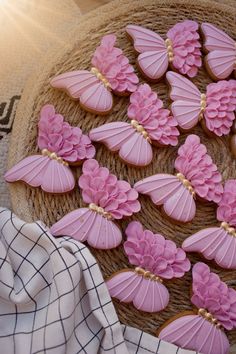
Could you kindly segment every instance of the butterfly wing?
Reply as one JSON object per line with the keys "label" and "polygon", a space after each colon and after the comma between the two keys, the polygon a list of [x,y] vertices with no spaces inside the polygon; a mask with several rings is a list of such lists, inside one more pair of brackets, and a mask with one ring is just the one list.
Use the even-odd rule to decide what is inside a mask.
{"label": "butterfly wing", "polygon": [[50,193],[64,193],[69,191],[73,189],[75,185],[74,177],[70,169],[66,166],[46,156],[38,155],[34,155],[25,158],[18,163],[14,166],[6,173],[4,177],[7,182],[23,181],[33,187],[37,187],[41,186],[44,191]]}
{"label": "butterfly wing", "polygon": [[158,312],[164,309],[167,305],[169,301],[169,294],[167,289],[164,285],[157,281],[153,281],[145,278],[139,275],[135,272],[130,270],[125,270],[115,274],[105,282],[112,297],[116,298],[122,302],[128,303],[132,302],[135,307],[139,310],[147,312]]}
{"label": "butterfly wing", "polygon": [[182,222],[188,222],[192,220],[195,215],[196,211],[196,205],[194,199],[192,195],[187,188],[184,187],[182,183],[176,176],[167,174],[157,174],[146,178],[136,183],[134,187],[139,193],[144,194],[150,196],[154,204],[159,205],[163,205],[164,210],[167,215],[173,219]]}
{"label": "butterfly wing", "polygon": [[109,249],[117,247],[121,243],[122,235],[120,230],[114,222],[87,208],[81,208],[71,212],[65,216],[51,227],[51,231],[52,235],[56,236],[67,235],[72,237],[82,242],[86,242],[91,246],[95,248],[102,249]]}
{"label": "butterfly wing", "polygon": [[86,70],[80,70],[78,71],[74,71],[61,74],[53,78],[50,82],[51,86],[58,89],[62,89],[66,91],[73,99],[77,100],[79,99],[82,106],[87,110],[93,112],[98,112],[101,114],[106,114],[110,112],[113,105],[113,101],[112,94],[96,76],[90,72]]}
{"label": "butterfly wing", "polygon": [[119,155],[123,160],[129,164],[137,166],[146,166],[151,162],[153,154],[152,153],[152,148],[149,142],[128,123],[120,122],[113,122],[101,126],[90,131],[89,135],[91,140],[98,142],[102,142],[112,151],[119,151]]}
{"label": "butterfly wing", "polygon": [[196,315],[187,315],[178,318],[174,320],[161,330],[159,334],[159,338],[166,341],[174,344],[182,348],[186,349],[193,350],[200,353],[215,354],[225,354],[229,352],[230,346],[227,337],[223,331],[200,316]]}
{"label": "butterfly wing", "polygon": [[204,46],[209,53],[206,57],[206,62],[209,69],[212,74],[212,76],[218,79],[225,79],[233,72],[236,58],[236,49],[234,40],[223,31],[209,23],[202,23],[201,28],[205,38],[205,42]]}
{"label": "butterfly wing", "polygon": [[138,63],[141,70],[145,76],[152,80],[159,80],[165,73],[168,67],[168,55],[166,46],[164,40],[156,33],[148,29],[144,28],[140,26],[133,25],[129,25],[126,27],[126,31],[131,38],[133,39],[134,43],[134,47],[137,52],[141,53],[138,57]]}
{"label": "butterfly wing", "polygon": [[171,88],[170,94],[170,98],[174,101],[171,106],[172,114],[176,119],[180,128],[188,130],[194,127],[198,122],[199,116],[201,112],[201,94],[197,87],[189,80],[181,75],[177,73],[171,72],[167,72],[166,77],[169,84]]}

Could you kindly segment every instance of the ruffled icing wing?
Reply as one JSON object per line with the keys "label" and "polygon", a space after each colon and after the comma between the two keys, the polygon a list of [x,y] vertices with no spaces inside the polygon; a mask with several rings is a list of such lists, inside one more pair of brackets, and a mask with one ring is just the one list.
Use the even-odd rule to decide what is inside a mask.
{"label": "ruffled icing wing", "polygon": [[223,228],[215,227],[211,228],[207,228],[198,232],[193,235],[189,237],[183,242],[182,247],[186,252],[198,252],[202,254],[206,259],[210,260],[214,259],[217,264],[223,268],[230,269],[236,269],[236,238],[227,233]]}
{"label": "ruffled icing wing", "polygon": [[111,151],[119,151],[119,156],[126,162],[133,165],[138,166],[146,166],[151,162],[153,154],[152,153],[152,148],[149,142],[143,136],[143,135],[135,131],[135,130],[129,123],[119,122],[113,122],[101,126],[90,131],[89,135],[91,140],[97,142],[101,142],[105,144]]}
{"label": "ruffled icing wing", "polygon": [[174,344],[183,348],[196,351],[200,353],[215,354],[228,354],[230,347],[227,337],[223,331],[200,316],[196,315],[187,315],[178,318],[174,320],[160,331],[159,338],[166,341]]}
{"label": "ruffled icing wing", "polygon": [[112,94],[96,76],[90,72],[86,70],[81,70],[77,71],[74,71],[61,74],[53,78],[50,82],[51,86],[58,89],[62,89],[66,91],[72,98],[76,100],[80,100],[81,105],[88,111],[97,112],[101,114],[106,114],[110,112],[113,105],[113,101]]}
{"label": "ruffled icing wing", "polygon": [[109,220],[101,215],[87,208],[81,208],[71,212],[65,216],[51,227],[50,232],[55,236],[67,235],[72,237],[82,242],[86,242],[91,246],[95,248],[102,249],[109,249],[117,247],[121,243],[122,235],[120,230],[113,221]]}
{"label": "ruffled icing wing", "polygon": [[176,119],[180,128],[188,130],[194,127],[198,122],[199,116],[201,112],[201,94],[197,87],[189,80],[181,75],[177,73],[171,72],[167,72],[166,77],[171,87],[170,96],[173,102],[171,106],[172,114]]}
{"label": "ruffled icing wing", "polygon": [[144,194],[150,196],[154,204],[159,205],[163,205],[164,210],[167,215],[173,219],[182,222],[187,222],[191,221],[194,217],[196,212],[196,205],[193,196],[188,189],[184,187],[182,183],[176,176],[168,174],[157,174],[146,178],[136,183],[134,187],[139,193]]}
{"label": "ruffled icing wing", "polygon": [[201,28],[205,38],[205,42],[204,46],[209,53],[205,59],[209,69],[213,76],[219,79],[225,79],[235,70],[236,50],[235,44],[234,40],[223,31],[209,23],[202,23]]}
{"label": "ruffled icing wing", "polygon": [[74,177],[70,169],[66,166],[46,156],[38,155],[34,155],[25,158],[18,163],[14,166],[8,171],[6,173],[4,177],[7,182],[23,181],[33,187],[37,187],[41,186],[42,190],[49,193],[64,193],[69,191],[73,189],[75,185]]}
{"label": "ruffled icing wing", "polygon": [[126,31],[131,38],[133,39],[134,43],[134,47],[137,52],[141,53],[138,57],[138,63],[141,70],[144,74],[146,76],[152,80],[159,80],[165,73],[168,67],[168,55],[166,46],[164,40],[156,33],[140,26],[133,25],[129,25],[126,27]]}
{"label": "ruffled icing wing", "polygon": [[125,270],[115,274],[105,282],[109,291],[111,296],[121,301],[121,302],[130,303],[132,302],[135,307],[139,310],[147,312],[158,312],[164,309],[167,305],[169,301],[169,294],[167,289],[164,285],[159,282],[144,278],[144,277],[139,275],[135,272],[131,270]]}

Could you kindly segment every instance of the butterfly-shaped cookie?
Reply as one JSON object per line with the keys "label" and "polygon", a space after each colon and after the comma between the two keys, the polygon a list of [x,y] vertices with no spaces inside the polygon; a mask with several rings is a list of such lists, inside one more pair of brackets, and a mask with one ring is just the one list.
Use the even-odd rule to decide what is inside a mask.
{"label": "butterfly-shaped cookie", "polygon": [[185,349],[193,350],[199,353],[206,354],[228,354],[230,349],[229,341],[223,329],[230,330],[236,328],[236,291],[228,286],[221,280],[217,274],[210,272],[209,267],[205,264],[200,262],[195,264],[192,270],[193,283],[192,284],[192,295],[191,300],[192,304],[196,306],[196,310],[183,313],[176,316],[160,329],[157,334],[160,339],[167,341]]}
{"label": "butterfly-shaped cookie", "polygon": [[232,72],[236,78],[236,65],[235,67],[236,59],[236,42],[227,34],[223,31],[213,25],[209,23],[202,23],[201,30],[203,34],[205,39],[204,48],[208,53],[205,59],[205,63],[208,71],[212,78],[216,80],[223,79],[227,78]]}
{"label": "butterfly-shaped cookie", "polygon": [[140,193],[150,196],[154,204],[158,205],[163,205],[164,212],[171,218],[177,221],[184,223],[191,221],[194,217],[196,212],[196,206],[195,197],[197,196],[207,201],[211,201],[217,203],[221,200],[223,189],[221,182],[222,178],[211,158],[207,153],[206,147],[200,143],[199,137],[195,135],[189,135],[184,144],[178,149],[178,156],[175,161],[175,169],[178,171],[176,175],[162,173],[151,176],[137,182],[133,187]]}
{"label": "butterfly-shaped cookie", "polygon": [[133,214],[140,211],[141,207],[138,198],[138,193],[131,187],[129,183],[123,180],[118,180],[116,176],[110,173],[108,169],[104,167],[100,167],[96,160],[92,159],[84,162],[83,167],[83,173],[79,179],[79,186],[82,191],[82,196],[84,203],[89,204],[89,207],[77,209],[69,213],[51,227],[50,232],[55,236],[68,235],[82,242],[86,241],[92,247],[100,249],[109,249],[117,247],[120,243],[122,239],[121,231],[114,221]]}
{"label": "butterfly-shaped cookie", "polygon": [[41,109],[40,118],[38,125],[38,139],[37,143],[38,147],[41,151],[41,154],[29,156],[20,161],[7,172],[4,177],[7,182],[11,182],[22,181],[33,187],[41,187],[43,191],[50,193],[64,193],[72,190],[75,185],[75,179],[69,165],[75,165],[80,164],[83,160],[94,157],[95,153],[95,149],[88,136],[83,134],[80,128],[70,126],[69,123],[65,122],[63,116],[55,112],[55,108],[51,105],[46,105]]}
{"label": "butterfly-shaped cookie", "polygon": [[148,230],[144,230],[141,223],[133,221],[129,224],[125,232],[127,236],[127,240],[124,244],[124,249],[129,259],[129,263],[136,267],[124,269],[113,275],[105,282],[107,286],[111,296],[125,303],[132,303],[138,309],[147,312],[158,312],[162,310],[168,305],[169,299],[169,291],[163,283],[165,279],[179,278],[184,276],[185,272],[189,271],[191,265],[185,253],[181,248],[177,248],[174,242],[166,239],[160,234],[154,234]]}
{"label": "butterfly-shaped cookie", "polygon": [[192,77],[196,76],[199,68],[202,64],[198,28],[198,24],[193,21],[188,20],[175,24],[167,33],[167,39],[165,40],[156,33],[148,29],[135,25],[127,25],[126,30],[127,34],[134,40],[134,48],[139,54],[137,61],[139,67],[144,76],[153,81],[157,81],[161,79],[167,71],[169,65],[182,74]]}
{"label": "butterfly-shaped cookie", "polygon": [[179,133],[177,127],[177,121],[170,115],[170,111],[163,108],[163,103],[158,97],[156,93],[152,91],[150,86],[146,84],[142,84],[138,88],[130,97],[130,104],[128,108],[128,116],[131,120],[131,123],[121,122],[114,122],[105,124],[97,128],[91,130],[89,136],[92,141],[104,143],[111,151],[119,151],[120,158],[129,164],[137,166],[146,166],[152,161],[153,153],[151,143],[161,146],[166,145],[177,145]]}
{"label": "butterfly-shaped cookie", "polygon": [[236,180],[229,180],[225,182],[222,198],[218,204],[217,213],[217,218],[222,224],[218,227],[212,227],[204,229],[187,238],[183,243],[182,248],[188,252],[200,252],[207,260],[215,260],[218,265],[224,268],[231,269],[236,269],[236,193]]}
{"label": "butterfly-shaped cookie", "polygon": [[205,130],[218,136],[229,134],[235,118],[236,100],[236,80],[231,80],[227,81],[223,80],[216,83],[209,84],[206,89],[206,93],[201,93],[197,87],[191,81],[177,73],[171,72],[167,72],[166,77],[171,87],[170,96],[173,101],[174,101],[171,106],[172,114],[176,119],[180,128],[187,130],[192,129],[200,120]]}
{"label": "butterfly-shaped cookie", "polygon": [[129,60],[123,53],[121,49],[114,47],[116,40],[116,36],[112,34],[103,37],[100,46],[96,49],[92,59],[92,67],[90,71],[86,70],[80,70],[63,73],[53,78],[50,82],[52,87],[65,90],[73,99],[80,101],[80,104],[84,109],[93,113],[101,114],[107,114],[111,111],[113,104],[113,100],[112,93],[119,95],[127,95],[134,91],[139,81],[138,78],[134,72],[134,68],[129,64]]}

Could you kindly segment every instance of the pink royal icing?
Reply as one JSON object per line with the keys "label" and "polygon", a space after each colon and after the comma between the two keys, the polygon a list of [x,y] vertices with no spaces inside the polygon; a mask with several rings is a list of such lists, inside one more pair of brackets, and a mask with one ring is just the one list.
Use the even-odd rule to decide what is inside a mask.
{"label": "pink royal icing", "polygon": [[82,242],[86,242],[94,248],[104,249],[108,249],[116,247],[121,243],[122,235],[120,230],[113,221],[113,219],[120,219],[126,216],[130,216],[134,213],[139,212],[141,208],[138,198],[138,193],[131,187],[129,183],[123,180],[118,180],[116,176],[110,173],[108,169],[104,167],[100,167],[96,160],[90,159],[83,164],[83,173],[79,179],[79,185],[82,191],[82,197],[84,202],[90,205],[88,208],[81,208],[73,211],[65,216],[55,224],[50,229],[54,236],[60,236],[64,234],[71,236]]}
{"label": "pink royal icing", "polygon": [[76,163],[81,161],[85,159],[89,159],[94,157],[95,153],[95,149],[91,142],[90,138],[86,135],[82,133],[81,129],[77,127],[72,127],[69,123],[65,122],[63,116],[55,112],[55,108],[51,105],[45,105],[42,109],[40,113],[40,119],[38,125],[39,130],[38,133],[38,145],[41,150],[46,149],[50,151],[50,152],[54,152],[64,160],[70,163]]}
{"label": "pink royal icing", "polygon": [[202,63],[198,30],[198,25],[195,21],[185,20],[185,21],[178,23],[167,32],[167,40],[165,41],[156,33],[140,26],[132,25],[128,25],[126,28],[127,33],[131,36],[134,41],[134,48],[140,54],[138,57],[138,63],[141,70],[150,80],[159,80],[165,73],[168,67],[169,63],[177,70],[181,73],[190,76],[188,77],[193,77],[197,75],[198,70]]}
{"label": "pink royal icing", "polygon": [[219,203],[218,202],[217,214],[217,218],[219,221],[223,221],[229,223],[231,226],[236,227],[236,180],[230,179],[232,180],[227,180],[224,185],[224,191],[221,199]]}
{"label": "pink royal icing", "polygon": [[216,83],[209,84],[206,89],[206,94],[202,94],[199,90],[191,81],[177,73],[171,72],[167,72],[166,77],[171,87],[170,97],[174,101],[171,106],[172,113],[181,128],[185,130],[191,130],[197,123],[203,119],[205,120],[205,124],[208,130],[218,136],[229,134],[232,125],[235,118],[236,98],[236,80],[223,81],[223,80]]}
{"label": "pink royal icing", "polygon": [[139,222],[131,222],[128,226],[125,232],[127,236],[127,240],[124,244],[124,249],[131,264],[136,266],[135,270],[130,269],[126,269],[111,276],[106,282],[111,296],[123,302],[130,303],[131,301],[137,309],[148,312],[158,312],[162,310],[168,305],[169,299],[169,292],[161,280],[182,277],[190,268],[190,262],[186,256],[185,252],[181,249],[176,247],[174,242],[167,240],[160,234],[154,234],[148,230],[144,230],[142,226]]}
{"label": "pink royal icing", "polygon": [[79,163],[87,158],[92,158],[95,154],[95,149],[88,136],[84,135],[80,129],[76,127],[71,127],[68,123],[64,122],[63,116],[56,113],[53,105],[45,105],[40,112],[40,119],[38,125],[38,147],[41,149],[42,155],[33,155],[25,158],[19,162],[8,171],[6,173],[4,177],[7,182],[23,181],[33,187],[41,187],[43,191],[50,193],[64,193],[72,190],[75,185],[75,180],[72,172],[69,167],[69,164]]}
{"label": "pink royal icing", "polygon": [[163,206],[165,213],[174,220],[182,222],[189,222],[194,218],[196,211],[195,194],[197,194],[200,198],[217,203],[221,200],[223,189],[221,182],[222,178],[211,158],[207,153],[206,147],[200,143],[199,137],[195,135],[189,135],[184,144],[178,149],[178,156],[175,162],[175,167],[178,172],[176,175],[164,174],[157,174],[146,178],[136,183],[134,187],[138,192],[150,196],[154,204]]}
{"label": "pink royal icing", "polygon": [[228,286],[214,273],[212,273],[207,265],[203,263],[196,263],[192,269],[193,279],[193,295],[191,299],[192,303],[198,308],[198,314],[184,315],[174,320],[162,329],[159,334],[159,338],[175,344],[185,349],[193,350],[205,354],[228,354],[230,349],[230,345],[227,337],[222,328],[230,330],[236,327],[236,291]]}
{"label": "pink royal icing", "polygon": [[177,123],[175,119],[170,115],[170,111],[163,108],[163,103],[149,85],[145,84],[138,86],[137,90],[130,95],[130,103],[128,109],[128,116],[131,120],[131,124],[123,122],[114,122],[106,124],[91,130],[89,135],[92,141],[104,143],[111,151],[119,151],[119,155],[123,161],[136,166],[147,166],[152,160],[153,154],[151,145],[152,141],[164,145],[177,145],[179,132],[176,127]]}
{"label": "pink royal icing", "polygon": [[52,87],[65,90],[74,99],[79,100],[83,108],[94,113],[103,114],[107,114],[111,111],[113,104],[112,92],[119,95],[128,94],[135,91],[139,80],[137,76],[134,72],[134,68],[129,64],[129,60],[123,53],[121,49],[115,47],[116,36],[112,34],[103,37],[92,58],[92,66],[91,71],[85,70],[81,70],[73,71],[61,74],[53,78],[50,83]]}

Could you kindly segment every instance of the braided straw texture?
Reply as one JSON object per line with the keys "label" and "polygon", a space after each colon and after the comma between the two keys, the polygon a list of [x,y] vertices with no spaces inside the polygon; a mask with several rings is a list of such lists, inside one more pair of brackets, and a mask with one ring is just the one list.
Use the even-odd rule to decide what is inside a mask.
{"label": "braided straw texture", "polygon": [[[164,37],[168,29],[176,23],[185,19],[192,19],[199,22],[208,21],[220,27],[233,37],[236,30],[236,9],[210,1],[190,0],[182,1],[172,0],[168,1],[148,0],[127,0],[121,1],[117,0],[83,17],[75,33],[72,33],[69,45],[58,53],[52,53],[51,57],[46,59],[44,64],[29,82],[25,90],[16,115],[9,155],[9,168],[24,157],[37,152],[36,140],[37,136],[37,124],[41,107],[48,102],[55,105],[57,111],[63,114],[66,120],[73,125],[77,125],[87,132],[91,129],[107,122],[118,121],[128,121],[126,112],[129,100],[125,97],[121,98],[115,97],[113,111],[108,117],[102,117],[87,113],[80,108],[79,104],[70,99],[65,93],[52,89],[49,85],[49,79],[63,72],[78,69],[87,69],[91,68],[90,61],[93,53],[103,35],[114,32],[118,37],[117,44],[130,59],[131,63],[135,65],[135,55],[132,45],[125,36],[125,25],[133,23],[138,24],[156,31]],[[69,194],[55,196],[43,193],[40,188],[34,189],[20,183],[10,185],[11,196],[14,212],[28,221],[40,219],[50,226],[67,213],[84,205],[78,188]],[[217,224],[215,217],[215,207],[211,204],[198,203],[196,216],[192,223],[183,226],[174,224],[166,219],[148,197],[140,196],[142,209],[140,213],[118,223],[124,230],[130,220],[139,220],[145,227],[155,232],[160,232],[180,245],[185,238],[204,227],[209,227]],[[114,302],[119,317],[122,322],[154,334],[157,328],[167,319],[183,310],[191,310],[190,295],[191,271],[182,279],[166,282],[170,293],[170,302],[165,311],[157,314],[141,313],[131,305]],[[119,160],[118,156],[108,151],[103,145],[98,145],[96,157],[100,164],[109,168],[118,178],[127,180],[133,185],[136,181],[156,173],[174,173],[173,164],[176,157],[177,147],[155,148],[153,161],[148,167],[140,169],[128,166]],[[201,141],[206,145],[210,154],[222,173],[224,180],[231,178],[236,178],[236,161],[231,155],[228,145],[227,137],[223,139],[215,138],[211,139],[205,135],[202,129],[198,126],[192,131],[201,137]],[[97,259],[103,273],[104,277],[129,266],[128,261],[121,246],[116,249],[107,251],[91,250]],[[236,271],[225,271],[210,262],[211,269],[220,275],[227,284],[236,288]],[[168,89],[164,80],[156,84],[151,85],[168,107]],[[203,67],[194,82],[203,92],[210,79]],[[236,343],[236,331],[230,331],[229,336],[231,344]],[[198,256],[190,254],[190,258],[193,263],[202,259]],[[81,172],[81,166],[74,169],[77,179]],[[182,133],[179,144],[183,143],[187,135]]]}

